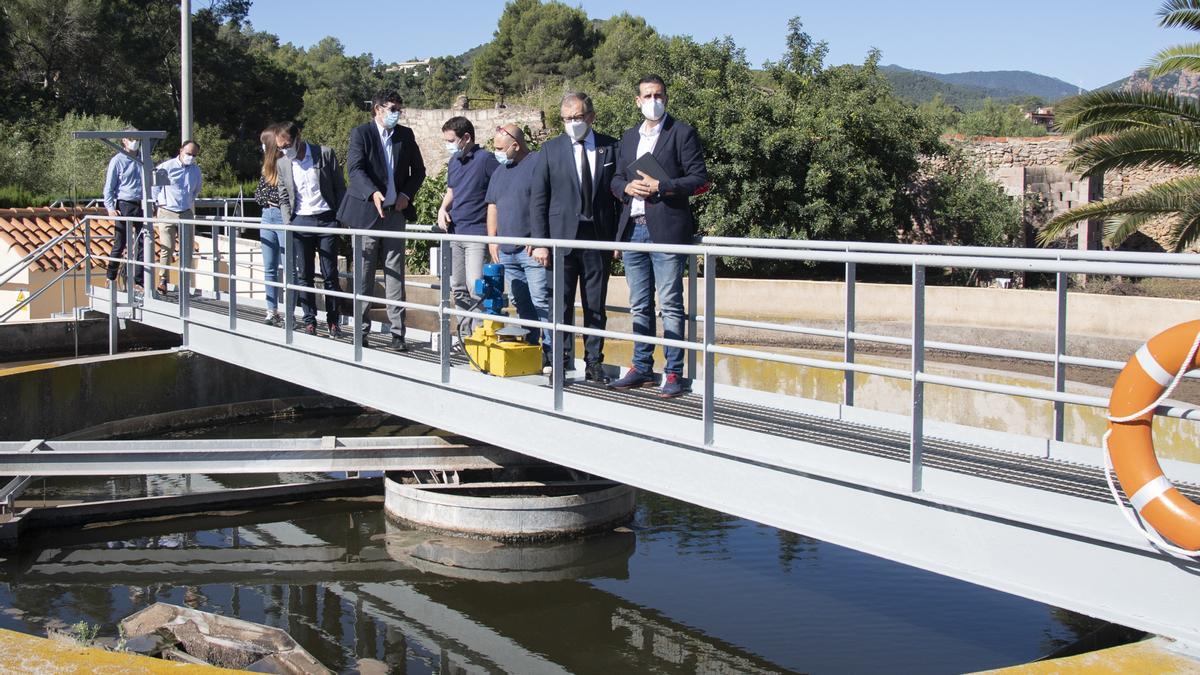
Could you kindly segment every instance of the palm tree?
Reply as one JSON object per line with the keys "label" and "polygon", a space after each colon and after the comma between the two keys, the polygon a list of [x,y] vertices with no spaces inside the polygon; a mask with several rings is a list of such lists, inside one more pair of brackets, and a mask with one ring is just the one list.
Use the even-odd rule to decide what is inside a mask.
{"label": "palm tree", "polygon": [[[1138,167],[1200,170],[1200,101],[1163,92],[1145,91],[1095,91],[1072,98],[1055,109],[1060,130],[1071,134],[1072,146],[1067,155],[1067,168],[1083,176],[1099,176],[1105,171]],[[1105,239],[1112,246],[1118,245],[1150,220],[1163,218],[1172,224],[1171,246],[1178,253],[1200,240],[1200,176],[1187,176],[1156,184],[1137,194],[1082,205],[1052,219],[1038,236],[1044,246],[1063,235],[1070,227],[1084,220],[1101,219],[1105,221]],[[1157,53],[1148,66],[1150,79],[1183,69],[1200,72],[1200,43],[1174,46]],[[1200,32],[1200,0],[1166,0],[1158,12],[1161,27],[1185,27]]]}

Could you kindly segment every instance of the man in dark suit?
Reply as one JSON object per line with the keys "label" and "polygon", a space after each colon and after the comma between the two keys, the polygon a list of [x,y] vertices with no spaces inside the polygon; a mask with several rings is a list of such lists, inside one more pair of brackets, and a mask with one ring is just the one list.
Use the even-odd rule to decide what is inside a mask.
{"label": "man in dark suit", "polygon": [[[645,118],[643,123],[626,131],[621,139],[616,170],[611,185],[612,192],[623,204],[619,221],[618,240],[641,243],[674,244],[692,244],[696,230],[696,223],[688,198],[707,190],[709,185],[701,142],[694,128],[666,114],[667,93],[665,84],[659,75],[648,75],[639,81],[636,103]],[[662,310],[664,339],[684,340],[683,274],[687,264],[687,256],[682,254],[631,252],[623,254],[634,334],[651,336],[656,335],[655,292]],[[630,389],[653,384],[653,344],[635,343],[632,367],[625,376],[609,385],[618,389]],[[665,347],[664,375],[660,396],[671,399],[686,392],[682,379],[683,355],[680,348]],[[641,171],[632,176],[628,165],[649,152],[666,174],[657,178]]]}
{"label": "man in dark suit", "polygon": [[[613,241],[616,234],[616,201],[608,190],[615,165],[616,139],[595,132],[590,128],[595,118],[592,101],[586,93],[567,93],[559,107],[566,132],[543,143],[534,167],[530,198],[530,221],[532,237],[590,241]],[[580,286],[585,328],[604,329],[606,324],[606,291],[612,252],[599,250],[571,249],[563,260],[565,283],[561,290],[564,309],[563,323],[573,324],[576,284]],[[603,337],[585,336],[586,379],[601,382],[607,381],[603,371]],[[532,250],[533,259],[544,266],[550,265],[550,249],[542,247]],[[564,334],[567,370],[573,363],[574,335]]]}
{"label": "man in dark suit", "polygon": [[[407,221],[417,219],[413,201],[426,175],[424,163],[412,129],[398,124],[402,109],[402,99],[393,89],[377,93],[373,100],[373,121],[354,128],[350,135],[347,161],[349,188],[339,211],[339,219],[346,227],[387,232],[403,232]],[[382,258],[385,298],[394,301],[405,301],[405,240],[397,238],[368,237],[362,240],[362,259],[355,262],[357,291],[362,296],[373,296],[376,271]],[[390,323],[391,347],[406,352],[403,308],[387,305],[387,315]],[[367,345],[370,303],[363,302],[360,310],[364,326],[363,345]]]}
{"label": "man in dark suit", "polygon": [[[314,254],[319,258],[324,289],[341,292],[337,263],[339,239],[337,228],[336,210],[346,191],[343,175],[334,151],[329,147],[310,144],[301,139],[298,124],[284,121],[276,129],[276,145],[285,154],[276,164],[280,182],[287,188],[291,207],[285,223],[297,226],[329,228],[328,234],[298,233],[294,234],[296,267],[301,284],[311,287],[314,282]],[[302,293],[299,298],[303,313],[304,333],[317,335],[316,304],[313,293]],[[326,294],[324,303],[330,337],[341,337],[339,299]]]}

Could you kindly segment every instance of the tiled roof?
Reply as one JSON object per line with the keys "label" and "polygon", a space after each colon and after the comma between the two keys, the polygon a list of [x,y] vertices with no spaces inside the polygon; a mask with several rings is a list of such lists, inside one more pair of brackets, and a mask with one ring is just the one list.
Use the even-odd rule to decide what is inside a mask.
{"label": "tiled roof", "polygon": [[[66,232],[88,215],[105,215],[102,209],[75,209],[41,207],[37,208],[0,209],[0,240],[10,245],[18,255],[24,256],[55,237]],[[30,266],[34,269],[41,271],[62,269],[64,263],[68,267],[84,257],[83,227],[77,233],[81,239],[60,242]],[[91,220],[92,248],[94,254],[107,255],[111,252],[114,227],[112,219]],[[93,264],[97,269],[104,266],[103,261],[96,260]]]}

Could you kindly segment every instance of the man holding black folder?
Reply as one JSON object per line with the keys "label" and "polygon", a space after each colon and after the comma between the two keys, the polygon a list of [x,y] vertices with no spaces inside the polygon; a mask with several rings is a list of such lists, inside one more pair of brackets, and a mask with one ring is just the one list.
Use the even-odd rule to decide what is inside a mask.
{"label": "man holding black folder", "polygon": [[[657,75],[647,75],[638,82],[636,104],[646,119],[643,123],[626,131],[619,143],[617,165],[611,185],[612,192],[623,204],[618,224],[618,240],[639,243],[692,244],[697,230],[689,198],[707,191],[709,183],[700,140],[694,128],[666,114],[667,95],[664,81]],[[686,256],[681,254],[625,252],[624,260],[634,334],[651,336],[656,334],[655,294],[662,309],[664,338],[682,340],[684,335],[683,273],[686,267]],[[632,368],[624,376],[608,386],[617,389],[631,389],[654,384],[658,380],[653,374],[654,345],[635,342]],[[667,347],[660,397],[672,399],[687,391],[682,378],[683,356],[680,348]]]}

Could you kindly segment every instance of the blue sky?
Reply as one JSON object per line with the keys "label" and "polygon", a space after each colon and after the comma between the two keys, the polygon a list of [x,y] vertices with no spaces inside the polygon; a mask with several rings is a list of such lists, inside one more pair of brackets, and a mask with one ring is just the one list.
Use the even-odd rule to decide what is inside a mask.
{"label": "blue sky", "polygon": [[[860,62],[872,46],[883,51],[883,63],[939,72],[978,70],[1028,70],[1056,77],[1086,88],[1094,88],[1130,74],[1163,47],[1195,39],[1188,31],[1157,28],[1158,0],[1011,0],[1002,3],[962,0],[824,2],[756,0],[689,0],[685,3],[614,0],[579,0],[567,3],[583,8],[592,18],[606,18],[623,11],[644,16],[659,31],[671,35],[686,34],[703,41],[730,34],[755,66],[782,54],[787,18],[800,15],[809,34],[830,44],[828,63]],[[386,62],[459,53],[490,39],[505,3],[500,0],[458,0],[454,2],[419,2],[376,0],[255,0],[249,17],[255,28],[278,34],[283,41],[308,46],[329,34],[341,40],[352,55],[367,52]]]}

